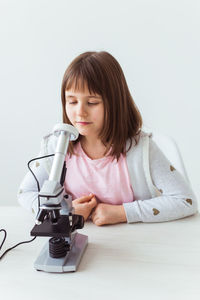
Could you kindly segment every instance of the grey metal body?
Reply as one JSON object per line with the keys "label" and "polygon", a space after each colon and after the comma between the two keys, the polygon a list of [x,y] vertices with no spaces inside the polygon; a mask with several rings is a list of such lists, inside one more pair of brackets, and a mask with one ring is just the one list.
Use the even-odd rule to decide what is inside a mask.
{"label": "grey metal body", "polygon": [[39,255],[34,264],[35,269],[39,271],[51,272],[60,273],[76,271],[86,248],[88,243],[88,238],[86,235],[80,234],[76,232],[71,240],[71,248],[70,250],[65,257],[61,258],[51,258],[49,254],[49,242],[46,243]]}

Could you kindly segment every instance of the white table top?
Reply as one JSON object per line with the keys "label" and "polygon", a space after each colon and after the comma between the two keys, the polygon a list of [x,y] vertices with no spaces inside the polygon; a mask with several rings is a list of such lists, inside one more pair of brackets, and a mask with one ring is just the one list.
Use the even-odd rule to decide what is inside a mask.
{"label": "white table top", "polygon": [[[200,216],[198,214],[191,217],[171,222],[159,223],[144,223],[126,224],[98,227],[91,223],[86,223],[84,228],[78,231],[89,236],[89,244],[82,259],[77,272],[57,274],[36,271],[33,266],[34,262],[48,238],[44,237],[39,237],[30,244],[21,245],[10,252],[0,261],[0,294],[2,300],[21,299],[74,299],[100,300],[113,299],[142,299],[167,300],[200,299]],[[19,242],[33,238],[29,234],[34,224],[34,218],[21,207],[0,207],[0,227],[7,230],[8,236],[1,252]]]}

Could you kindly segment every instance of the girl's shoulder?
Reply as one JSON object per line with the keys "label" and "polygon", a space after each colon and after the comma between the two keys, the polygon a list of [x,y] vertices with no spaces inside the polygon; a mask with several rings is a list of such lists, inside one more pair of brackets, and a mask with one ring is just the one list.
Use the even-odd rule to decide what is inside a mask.
{"label": "girl's shoulder", "polygon": [[43,137],[41,143],[41,152],[43,155],[47,155],[52,154],[55,152],[57,142],[57,138],[53,133],[49,133]]}
{"label": "girl's shoulder", "polygon": [[142,129],[139,136],[143,138],[143,137],[147,137],[147,136],[151,138],[152,136],[152,132],[148,132],[143,130]]}
{"label": "girl's shoulder", "polygon": [[[141,130],[139,134],[137,136],[133,137],[131,141],[129,139],[127,142],[127,149],[129,149],[128,153],[129,152],[137,148],[137,149],[142,148],[142,147],[144,143],[142,142],[148,138],[151,138],[152,136],[152,132],[148,132],[143,130]],[[130,148],[130,143],[132,144]]]}

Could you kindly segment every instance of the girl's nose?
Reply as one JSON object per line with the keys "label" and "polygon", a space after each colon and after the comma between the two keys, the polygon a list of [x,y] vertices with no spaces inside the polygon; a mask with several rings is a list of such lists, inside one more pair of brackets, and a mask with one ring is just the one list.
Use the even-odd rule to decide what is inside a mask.
{"label": "girl's nose", "polygon": [[77,115],[78,114],[80,116],[87,116],[87,112],[85,107],[83,106],[85,105],[80,104],[78,107]]}

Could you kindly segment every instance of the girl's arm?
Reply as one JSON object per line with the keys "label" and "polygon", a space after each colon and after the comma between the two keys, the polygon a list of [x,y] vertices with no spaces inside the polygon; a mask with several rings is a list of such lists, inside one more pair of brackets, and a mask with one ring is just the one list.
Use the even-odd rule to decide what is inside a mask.
{"label": "girl's arm", "polygon": [[[29,170],[25,176],[19,187],[17,196],[19,204],[28,210],[34,212],[32,213],[37,214],[38,210],[38,190],[36,181],[31,172]],[[52,157],[48,157],[43,159],[37,160],[31,163],[30,168],[31,166],[31,169],[35,175],[39,182],[40,188],[41,188],[45,180],[47,180],[49,176],[49,173],[53,159]],[[55,138],[50,134],[43,138],[40,145],[40,151],[37,157],[45,156],[51,154],[55,152]]]}
{"label": "girl's arm", "polygon": [[197,211],[197,200],[190,186],[179,172],[177,171],[152,139],[150,139],[149,150],[149,157],[150,171],[153,183],[161,193],[161,195],[153,198],[147,199],[136,200],[131,203],[123,203],[128,223],[137,222],[160,222],[173,220],[178,219],[195,214]]}
{"label": "girl's arm", "polygon": [[[20,185],[17,196],[19,202],[21,206],[22,206],[28,210],[31,211],[36,214],[38,211],[38,190],[36,182],[31,172],[29,171],[24,178],[21,184]],[[40,188],[41,188],[45,180],[47,180],[49,176],[42,163],[38,160],[31,165],[31,168],[39,182]]]}

